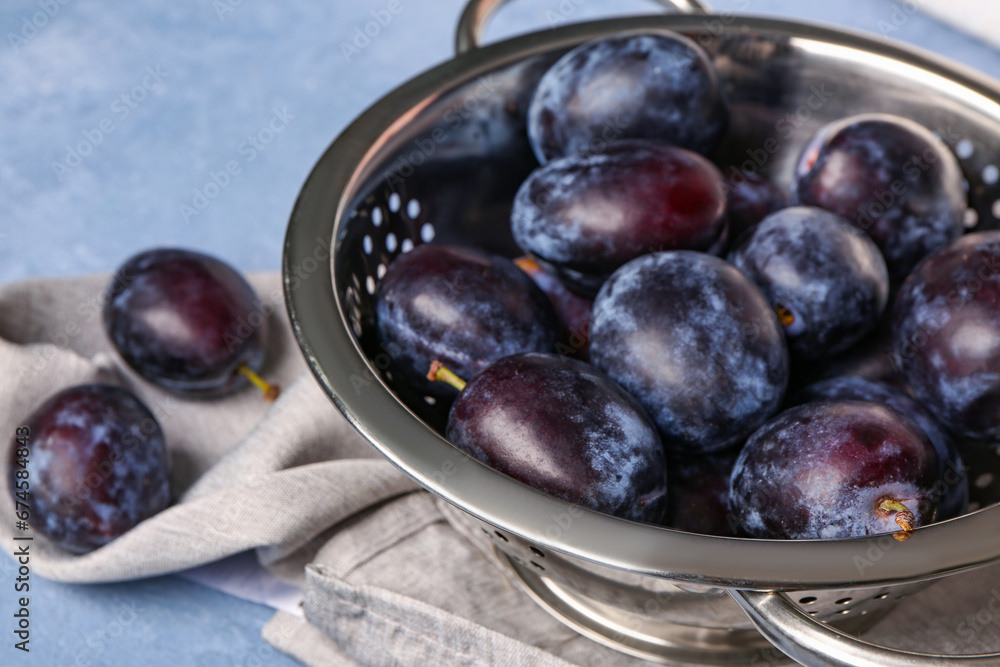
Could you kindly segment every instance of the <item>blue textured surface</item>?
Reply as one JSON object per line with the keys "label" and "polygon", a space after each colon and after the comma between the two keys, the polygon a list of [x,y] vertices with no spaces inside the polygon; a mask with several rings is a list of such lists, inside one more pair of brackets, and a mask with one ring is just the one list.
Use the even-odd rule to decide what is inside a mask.
{"label": "blue textured surface", "polygon": [[[0,654],[4,665],[33,665],[48,667],[96,667],[105,665],[195,667],[223,667],[257,665],[295,666],[301,664],[274,649],[260,637],[260,629],[273,613],[269,608],[245,602],[176,577],[161,577],[130,583],[94,585],[65,585],[33,577],[30,610],[33,620],[29,654],[12,649],[9,644],[11,621],[3,621],[4,649]],[[12,592],[0,603],[3,619],[10,619],[15,610]]]}
{"label": "blue textured surface", "polygon": [[[174,244],[214,253],[244,270],[277,270],[286,220],[300,187],[316,159],[344,126],[388,90],[451,55],[452,33],[463,0],[344,0],[316,3],[247,2],[243,0],[203,0],[188,3],[116,2],[109,0],[5,0],[0,11],[0,281],[111,270],[132,253],[152,246]],[[32,653],[26,657],[11,648],[15,596],[10,569],[0,566],[0,663],[43,665],[214,665],[294,664],[265,647],[258,632],[272,612],[173,577],[109,586],[69,586],[33,580]],[[912,42],[991,73],[1000,72],[1000,53],[921,14],[909,15],[889,0],[840,0],[822,3],[787,0],[715,0],[718,9],[831,22]],[[632,0],[522,0],[501,12],[487,38],[496,39],[539,27],[621,13],[647,12],[652,3]],[[364,48],[347,56],[341,48],[390,4],[401,9]],[[133,604],[142,611],[111,638]],[[70,151],[82,143],[92,149],[77,161]],[[228,162],[239,173],[221,178]],[[247,137],[260,134],[260,147],[253,148]],[[216,196],[195,202],[195,191]]]}

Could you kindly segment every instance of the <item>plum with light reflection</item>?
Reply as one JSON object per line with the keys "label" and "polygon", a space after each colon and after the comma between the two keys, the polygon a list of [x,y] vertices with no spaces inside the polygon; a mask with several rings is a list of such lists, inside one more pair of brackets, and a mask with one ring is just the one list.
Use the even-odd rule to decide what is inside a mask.
{"label": "plum with light reflection", "polygon": [[493,361],[509,355],[527,352],[552,352],[560,336],[559,319],[549,299],[525,272],[508,259],[470,248],[438,244],[426,244],[396,258],[380,283],[376,295],[376,328],[380,349],[390,360],[390,368],[413,388],[435,398],[453,399],[456,392],[445,384],[429,382],[425,377],[430,364],[436,360],[448,365],[460,378],[467,379]]}
{"label": "plum with light reflection", "polygon": [[916,395],[946,427],[959,436],[974,440],[1000,440],[1000,230],[966,235],[923,261],[904,283],[897,298],[894,320],[894,354],[901,371]]}

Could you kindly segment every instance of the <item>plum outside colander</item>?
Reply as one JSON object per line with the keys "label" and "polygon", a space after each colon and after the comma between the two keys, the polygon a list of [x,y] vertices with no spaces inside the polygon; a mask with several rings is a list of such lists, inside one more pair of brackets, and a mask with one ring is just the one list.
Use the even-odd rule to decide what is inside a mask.
{"label": "plum outside colander", "polygon": [[[428,241],[474,244],[510,257],[520,254],[509,233],[509,213],[515,190],[537,164],[526,139],[525,111],[536,81],[559,56],[585,41],[626,31],[670,30],[699,42],[715,63],[732,111],[725,155],[714,156],[724,170],[758,171],[788,187],[801,145],[824,123],[859,112],[887,112],[909,117],[936,132],[958,156],[969,184],[968,228],[1000,228],[1000,83],[935,56],[874,37],[799,22],[711,13],[696,0],[660,0],[678,13],[607,20],[563,26],[479,48],[479,37],[487,19],[505,0],[471,0],[459,22],[455,58],[411,80],[376,103],[348,127],[324,153],[302,188],[288,226],[283,262],[285,296],[294,331],[311,370],[336,407],[390,462],[454,507],[454,518],[497,551],[536,602],[581,633],[631,655],[668,664],[737,665],[785,660],[770,646],[807,665],[1000,665],[1000,654],[975,656],[923,655],[874,645],[852,636],[873,626],[900,599],[945,576],[1000,560],[1000,504],[996,485],[973,489],[982,508],[963,517],[918,529],[903,543],[889,536],[836,540],[774,541],[698,535],[612,518],[545,495],[472,459],[439,436],[444,408],[395,381],[390,368],[393,350],[375,340],[374,292],[394,257]],[[983,447],[980,457],[997,461],[996,451]]]}

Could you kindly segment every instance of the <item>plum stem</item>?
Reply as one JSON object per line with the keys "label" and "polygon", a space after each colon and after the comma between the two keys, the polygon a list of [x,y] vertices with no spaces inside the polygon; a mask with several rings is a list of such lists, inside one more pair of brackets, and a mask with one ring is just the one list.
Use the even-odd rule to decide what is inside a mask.
{"label": "plum stem", "polygon": [[893,512],[896,513],[895,520],[902,530],[893,534],[898,541],[904,541],[909,538],[916,522],[914,515],[902,502],[891,497],[886,496],[880,499],[876,505],[876,510],[880,516],[887,516]]}
{"label": "plum stem", "polygon": [[782,326],[787,328],[795,322],[795,317],[791,310],[781,304],[774,306],[774,309]]}
{"label": "plum stem", "polygon": [[280,394],[280,386],[276,384],[271,384],[267,382],[245,364],[239,366],[237,370],[247,378],[250,382],[264,393],[264,400],[270,402],[276,400]]}
{"label": "plum stem", "polygon": [[541,267],[538,264],[534,259],[528,256],[523,256],[514,260],[514,263],[521,269],[527,273],[529,273],[540,270]]}
{"label": "plum stem", "polygon": [[441,361],[434,360],[431,365],[427,375],[428,380],[445,382],[460,391],[464,390],[467,383],[440,362]]}

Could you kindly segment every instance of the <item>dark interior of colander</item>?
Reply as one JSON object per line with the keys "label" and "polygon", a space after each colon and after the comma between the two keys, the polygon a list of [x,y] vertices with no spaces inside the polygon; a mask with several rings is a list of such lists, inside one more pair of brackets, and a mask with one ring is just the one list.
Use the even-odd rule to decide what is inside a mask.
{"label": "dark interior of colander", "polygon": [[[537,164],[526,139],[525,114],[534,86],[542,74],[566,49],[561,47],[465,81],[429,103],[389,139],[339,234],[335,281],[350,327],[373,367],[402,401],[427,423],[441,432],[447,416],[446,407],[415,393],[392,376],[387,352],[380,349],[374,334],[374,293],[393,258],[426,241],[469,244],[511,257],[520,254],[509,233],[509,209],[518,186]],[[709,51],[723,80],[733,118],[724,150],[712,157],[723,171],[759,172],[788,188],[794,163],[806,141],[826,122],[859,113],[888,112],[911,118],[937,133],[958,156],[968,181],[971,207],[966,218],[969,228],[1000,228],[1000,107],[940,77],[874,54],[820,40],[738,30],[734,24],[723,36],[689,35]],[[974,508],[1000,501],[1000,479],[985,471],[994,466],[1000,448],[984,448],[970,458]]]}

